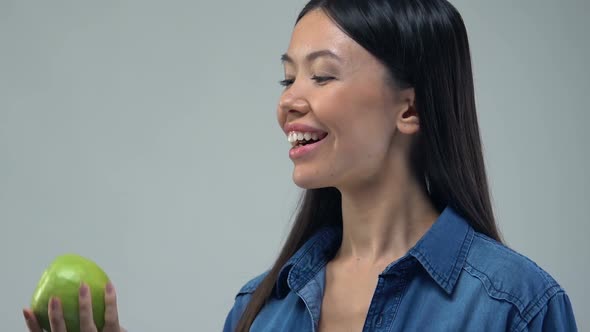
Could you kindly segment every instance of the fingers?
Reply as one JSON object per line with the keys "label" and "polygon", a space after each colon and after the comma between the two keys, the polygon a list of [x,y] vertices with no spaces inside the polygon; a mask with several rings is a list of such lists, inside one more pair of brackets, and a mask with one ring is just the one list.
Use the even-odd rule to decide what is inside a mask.
{"label": "fingers", "polygon": [[63,313],[60,300],[56,297],[52,297],[50,301],[49,300],[48,310],[51,332],[66,332],[66,327],[65,322],[63,317]]}
{"label": "fingers", "polygon": [[29,309],[23,309],[23,313],[29,332],[42,332],[42,331],[37,321],[35,316],[31,310]]}
{"label": "fingers", "polygon": [[115,289],[111,281],[109,281],[106,286],[105,297],[105,324],[103,332],[120,332],[117,304],[116,297]]}
{"label": "fingers", "polygon": [[97,332],[93,317],[92,305],[92,301],[90,289],[88,285],[84,283],[82,283],[79,289],[79,308],[80,326],[80,330],[86,332]]}
{"label": "fingers", "polygon": [[[102,332],[125,332],[127,331],[119,326],[119,322],[116,295],[114,288],[110,280],[106,287],[105,296],[105,325]],[[79,302],[80,324],[80,330],[87,332],[97,332],[93,317],[91,293],[88,285],[83,283],[79,290]],[[57,297],[52,297],[49,302],[48,309],[51,331],[54,332],[67,332],[62,310],[61,303]],[[29,309],[23,309],[23,313],[29,332],[43,332],[33,312]]]}

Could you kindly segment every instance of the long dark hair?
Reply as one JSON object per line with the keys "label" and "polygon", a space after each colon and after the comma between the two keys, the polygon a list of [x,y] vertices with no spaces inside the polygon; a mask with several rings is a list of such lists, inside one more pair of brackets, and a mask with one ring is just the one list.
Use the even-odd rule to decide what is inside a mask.
{"label": "long dark hair", "polygon": [[[420,122],[420,129],[415,137],[410,156],[414,173],[436,209],[440,212],[448,205],[468,220],[475,230],[502,243],[494,218],[485,169],[477,118],[470,53],[466,28],[458,11],[447,0],[311,0],[303,9],[297,18],[297,22],[311,10],[320,9],[345,33],[372,54],[388,69],[390,77],[398,88],[413,87],[415,92],[415,104]],[[255,318],[270,296],[280,269],[286,262],[321,226],[342,224],[341,193],[333,187],[306,190],[299,202],[297,215],[291,231],[275,263],[253,294],[237,326],[237,332],[247,332]]]}

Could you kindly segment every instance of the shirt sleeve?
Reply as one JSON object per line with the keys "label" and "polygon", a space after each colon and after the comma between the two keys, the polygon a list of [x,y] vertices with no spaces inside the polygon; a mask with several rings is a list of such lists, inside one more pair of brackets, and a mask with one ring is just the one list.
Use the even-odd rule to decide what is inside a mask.
{"label": "shirt sleeve", "polygon": [[223,332],[235,332],[237,325],[251,298],[253,293],[259,284],[268,273],[270,271],[265,271],[265,272],[248,281],[238,292],[235,298],[234,304],[227,315],[224,325]]}
{"label": "shirt sleeve", "polygon": [[573,311],[569,298],[565,292],[559,292],[552,297],[547,304],[529,323],[524,331],[539,332],[573,332],[578,331],[577,328]]}
{"label": "shirt sleeve", "polygon": [[223,332],[235,332],[236,327],[239,320],[245,309],[247,302],[251,295],[249,294],[245,294],[241,295],[238,295],[235,300],[234,304],[227,315],[224,325]]}

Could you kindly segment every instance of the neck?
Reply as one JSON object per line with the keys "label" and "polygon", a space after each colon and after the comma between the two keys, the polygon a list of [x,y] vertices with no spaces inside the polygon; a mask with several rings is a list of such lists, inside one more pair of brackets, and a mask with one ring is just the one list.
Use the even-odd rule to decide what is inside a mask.
{"label": "neck", "polygon": [[368,184],[345,189],[339,188],[342,198],[343,233],[341,247],[335,258],[342,261],[364,262],[369,266],[386,265],[406,254],[428,230],[439,215],[427,196],[401,160],[393,160],[388,170],[382,171],[383,176],[378,176]]}

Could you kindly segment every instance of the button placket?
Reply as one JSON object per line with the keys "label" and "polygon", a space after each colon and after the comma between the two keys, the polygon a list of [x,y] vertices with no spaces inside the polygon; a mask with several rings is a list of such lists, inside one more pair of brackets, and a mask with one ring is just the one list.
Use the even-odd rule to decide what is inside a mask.
{"label": "button placket", "polygon": [[373,324],[374,327],[376,328],[380,328],[382,324],[383,320],[383,315],[384,314],[380,313],[375,317]]}
{"label": "button placket", "polygon": [[379,277],[379,292],[376,292],[372,305],[374,305],[370,319],[370,326],[366,326],[364,331],[369,331],[374,332],[381,331],[385,332],[392,323],[393,318],[398,309],[405,289],[408,282],[408,267],[404,265],[405,266],[398,266]]}

